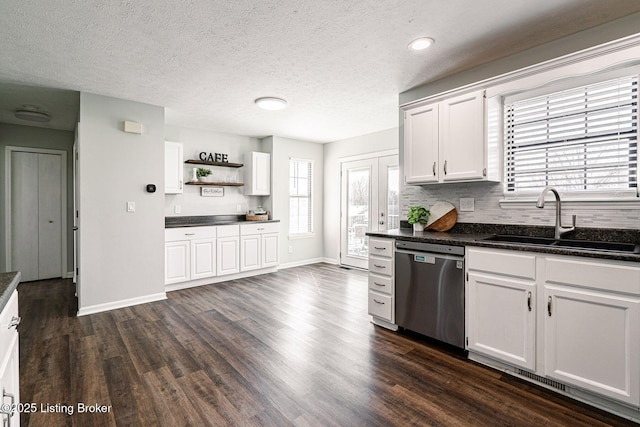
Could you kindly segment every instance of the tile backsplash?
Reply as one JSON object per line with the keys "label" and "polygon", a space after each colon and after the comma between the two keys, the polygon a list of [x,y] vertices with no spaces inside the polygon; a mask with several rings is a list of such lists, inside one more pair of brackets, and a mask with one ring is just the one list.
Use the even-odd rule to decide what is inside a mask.
{"label": "tile backsplash", "polygon": [[[555,204],[550,203],[543,209],[536,208],[533,201],[530,206],[521,206],[504,208],[500,206],[499,202],[503,197],[503,188],[501,183],[460,183],[458,184],[442,184],[419,186],[401,184],[400,195],[400,201],[401,219],[405,219],[409,206],[420,205],[428,208],[439,200],[445,200],[455,205],[458,212],[458,222],[471,223],[502,224],[533,225],[555,225]],[[640,229],[640,209],[636,207],[625,207],[613,209],[587,209],[583,207],[573,209],[569,206],[563,206],[563,225],[569,224],[571,214],[577,215],[576,227],[636,229]],[[471,212],[460,212],[459,207],[460,198],[470,198],[475,198],[475,210]]]}

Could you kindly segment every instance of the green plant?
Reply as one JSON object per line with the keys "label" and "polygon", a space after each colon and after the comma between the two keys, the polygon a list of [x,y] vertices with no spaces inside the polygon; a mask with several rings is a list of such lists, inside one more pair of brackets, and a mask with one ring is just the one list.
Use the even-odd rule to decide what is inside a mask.
{"label": "green plant", "polygon": [[212,173],[211,170],[204,168],[197,168],[196,175],[199,179],[201,177],[205,177],[211,174]]}
{"label": "green plant", "polygon": [[423,206],[410,206],[409,211],[407,215],[409,225],[410,224],[417,224],[415,223],[427,224],[429,215],[430,215],[430,211],[426,210]]}

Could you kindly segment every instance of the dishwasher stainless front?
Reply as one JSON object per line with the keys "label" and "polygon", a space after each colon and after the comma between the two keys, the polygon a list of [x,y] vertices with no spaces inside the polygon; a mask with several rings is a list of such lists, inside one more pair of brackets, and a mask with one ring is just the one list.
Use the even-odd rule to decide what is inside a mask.
{"label": "dishwasher stainless front", "polygon": [[395,280],[396,324],[401,327],[450,344],[464,349],[465,324],[464,301],[464,247],[416,242],[396,241],[395,258]]}

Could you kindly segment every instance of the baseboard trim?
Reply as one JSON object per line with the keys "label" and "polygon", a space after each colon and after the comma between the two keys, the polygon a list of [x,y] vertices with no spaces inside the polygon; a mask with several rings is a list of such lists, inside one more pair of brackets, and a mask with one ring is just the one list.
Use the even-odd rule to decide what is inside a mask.
{"label": "baseboard trim", "polygon": [[309,259],[297,261],[292,262],[279,265],[279,269],[285,269],[302,266],[313,264],[320,263],[328,262],[326,258],[312,258],[314,259]]}
{"label": "baseboard trim", "polygon": [[167,298],[166,292],[153,294],[124,300],[122,300],[80,308],[77,314],[79,316],[83,316],[112,310],[136,305],[168,299]]}
{"label": "baseboard trim", "polygon": [[265,274],[276,272],[281,266],[276,267],[272,267],[238,273],[220,276],[216,276],[177,283],[165,285],[165,291],[168,292],[184,289],[200,286],[219,283],[223,282]]}
{"label": "baseboard trim", "polygon": [[66,272],[66,273],[63,277],[63,279],[68,279],[73,278],[73,273],[72,271],[70,272]]}

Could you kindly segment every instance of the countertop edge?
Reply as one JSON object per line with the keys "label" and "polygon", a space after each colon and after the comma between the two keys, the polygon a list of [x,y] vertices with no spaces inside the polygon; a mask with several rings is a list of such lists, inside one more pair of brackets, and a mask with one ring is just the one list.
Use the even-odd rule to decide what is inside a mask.
{"label": "countertop edge", "polygon": [[244,220],[246,221],[231,221],[209,222],[196,223],[180,224],[165,224],[165,229],[180,228],[198,227],[211,226],[219,226],[240,224],[267,223],[280,222],[280,220],[270,220],[250,221]]}
{"label": "countertop edge", "polygon": [[21,278],[21,272],[8,272],[6,273],[0,273],[0,312],[4,309],[12,294],[14,290],[16,290]]}
{"label": "countertop edge", "polygon": [[529,244],[491,241],[482,240],[493,234],[464,234],[441,232],[433,232],[429,231],[421,232],[414,232],[410,229],[397,229],[384,232],[367,232],[366,235],[373,237],[392,238],[397,240],[443,244],[458,246],[471,246],[520,251],[543,253],[559,255],[584,257],[588,258],[605,259],[640,263],[640,254],[581,249],[575,248],[541,246]]}

